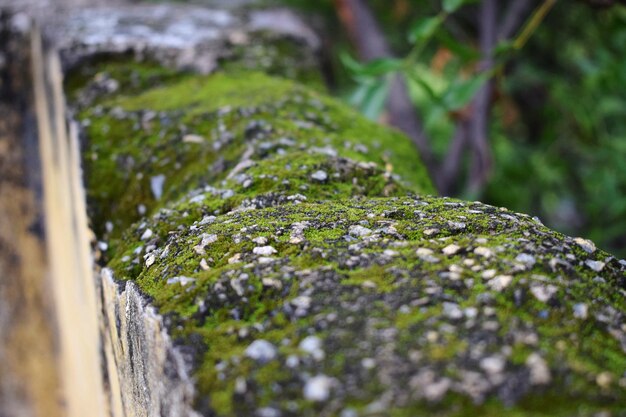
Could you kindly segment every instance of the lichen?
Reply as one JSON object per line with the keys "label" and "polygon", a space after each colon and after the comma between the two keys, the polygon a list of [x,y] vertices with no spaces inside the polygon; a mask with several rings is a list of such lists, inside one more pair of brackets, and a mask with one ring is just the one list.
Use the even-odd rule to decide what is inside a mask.
{"label": "lichen", "polygon": [[[519,416],[622,415],[626,410],[626,332],[625,311],[626,263],[586,244],[547,229],[535,218],[482,204],[428,196],[434,190],[406,137],[365,120],[324,95],[293,82],[253,72],[236,71],[208,76],[163,73],[157,68],[143,68],[143,79],[156,75],[154,88],[122,88],[95,95],[78,113],[86,134],[84,155],[91,220],[99,238],[108,242],[103,258],[119,280],[133,280],[163,316],[172,338],[194,359],[198,409],[206,415],[229,416],[399,416]],[[93,74],[133,74],[135,63],[121,60],[101,66]],[[97,79],[69,80],[76,98],[85,97]]]}

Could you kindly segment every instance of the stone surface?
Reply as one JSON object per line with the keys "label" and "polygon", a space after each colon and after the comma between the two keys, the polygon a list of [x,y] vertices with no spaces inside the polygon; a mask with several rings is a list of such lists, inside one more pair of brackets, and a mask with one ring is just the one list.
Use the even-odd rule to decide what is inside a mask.
{"label": "stone surface", "polygon": [[[174,399],[166,402],[189,407],[206,416],[264,415],[305,416],[437,415],[447,417],[467,415],[594,415],[605,412],[618,416],[623,410],[626,333],[624,304],[625,265],[604,252],[552,231],[531,217],[482,204],[427,196],[433,189],[407,139],[368,122],[318,92],[295,83],[241,70],[204,77],[184,75],[156,65],[123,61],[88,64],[68,79],[67,90],[90,146],[84,150],[91,218],[99,239],[110,243],[103,258],[115,278],[150,297],[179,353],[184,352],[194,386],[175,384],[179,377],[159,381],[173,386]],[[150,190],[150,178],[176,171],[177,179],[166,181],[158,202]],[[186,286],[166,283],[172,276],[195,279]],[[182,141],[189,132],[203,136],[204,141]],[[232,70],[240,58],[221,64]],[[147,240],[140,239],[148,228],[154,232]],[[147,209],[144,215],[135,211],[139,203]],[[144,261],[146,255],[155,259],[149,266]]]}
{"label": "stone surface", "polygon": [[195,390],[189,373],[189,363],[179,349],[175,348],[167,332],[162,319],[152,306],[148,305],[145,298],[133,283],[127,283],[123,288],[113,281],[111,270],[103,269],[101,275],[101,285],[102,301],[105,313],[102,324],[104,349],[107,359],[113,410],[116,414],[148,417],[155,416],[200,416],[190,406],[193,400]]}

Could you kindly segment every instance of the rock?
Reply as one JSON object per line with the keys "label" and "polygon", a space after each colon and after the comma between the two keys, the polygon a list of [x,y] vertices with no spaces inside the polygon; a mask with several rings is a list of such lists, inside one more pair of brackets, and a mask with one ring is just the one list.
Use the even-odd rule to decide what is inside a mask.
{"label": "rock", "polygon": [[271,246],[259,246],[261,247],[256,247],[253,249],[253,253],[257,255],[268,256],[278,253],[276,249]]}
{"label": "rock", "polygon": [[463,317],[463,312],[458,305],[458,304],[448,302],[444,302],[443,305],[443,311],[444,315],[452,319],[459,319]]}
{"label": "rock", "polygon": [[325,358],[325,353],[322,347],[322,341],[316,336],[308,336],[302,340],[298,346],[299,349],[307,353],[312,356],[315,360],[319,361]]}
{"label": "rock", "polygon": [[443,377],[439,381],[428,384],[423,389],[424,396],[428,401],[432,402],[436,402],[441,400],[445,395],[451,387],[452,381],[448,378]]}
{"label": "rock", "polygon": [[596,380],[597,385],[605,389],[609,387],[613,381],[612,373],[604,371],[606,372],[602,372],[597,375]]}
{"label": "rock", "polygon": [[500,373],[504,370],[506,365],[506,361],[503,357],[499,356],[492,356],[484,358],[480,361],[480,367],[486,372],[491,375]]}
{"label": "rock", "polygon": [[578,237],[576,237],[575,239],[574,237],[574,242],[589,254],[593,253],[596,251],[596,247],[594,243],[589,240]]}
{"label": "rock", "polygon": [[305,240],[304,231],[309,227],[310,223],[308,222],[297,222],[292,225],[292,228],[289,243],[293,244],[297,244],[301,243]]}
{"label": "rock", "polygon": [[503,291],[503,290],[509,286],[513,279],[513,277],[509,275],[497,275],[486,284],[493,290],[499,292]]}
{"label": "rock", "polygon": [[140,238],[141,240],[146,241],[152,238],[153,234],[152,230],[148,228],[143,233]]}
{"label": "rock", "polygon": [[202,234],[201,240],[199,244],[193,247],[194,251],[198,254],[201,255],[205,255],[206,253],[205,248],[210,244],[216,242],[218,238],[216,234],[209,234],[203,233],[205,234]]}
{"label": "rock", "polygon": [[307,310],[306,309],[310,308],[312,302],[311,297],[307,296],[298,296],[291,301],[291,304],[298,308]]}
{"label": "rock", "polygon": [[588,259],[586,260],[585,261],[585,265],[591,269],[597,272],[599,272],[603,270],[605,266],[605,263],[601,261],[597,261]]}
{"label": "rock", "polygon": [[191,134],[187,134],[183,136],[182,141],[185,143],[190,143],[201,144],[205,142],[205,138],[199,135]]}
{"label": "rock", "polygon": [[154,176],[150,178],[151,191],[155,199],[158,200],[160,199],[163,193],[163,187],[165,182],[166,176],[161,174],[161,175]]}
{"label": "rock", "polygon": [[262,407],[257,410],[255,414],[256,417],[281,417],[282,413],[278,409],[270,407]]}
{"label": "rock", "polygon": [[522,254],[517,255],[515,259],[516,261],[521,263],[525,265],[528,269],[532,268],[535,265],[536,261],[535,257],[529,254],[525,253],[520,253]]}
{"label": "rock", "polygon": [[321,340],[316,336],[308,336],[300,342],[299,346],[299,349],[311,354],[320,349],[321,349]]}
{"label": "rock", "polygon": [[536,284],[530,287],[530,291],[532,295],[538,300],[545,303],[558,291],[558,287],[552,285],[548,285]]}
{"label": "rock", "polygon": [[462,248],[459,246],[454,244],[450,244],[442,249],[442,251],[444,254],[449,256],[454,255],[459,252],[459,250]]}
{"label": "rock", "polygon": [[437,263],[441,261],[438,258],[434,256],[434,252],[432,249],[424,248],[418,248],[416,251],[416,255],[421,259],[426,262],[433,263]]}
{"label": "rock", "polygon": [[266,244],[268,241],[268,239],[266,237],[263,236],[257,237],[251,240],[258,245],[262,246]]}
{"label": "rock", "polygon": [[495,277],[497,273],[498,272],[494,269],[490,269],[486,270],[481,273],[481,277],[484,279],[490,279]]}
{"label": "rock", "polygon": [[531,353],[528,357],[526,361],[526,365],[530,372],[530,380],[531,384],[536,385],[543,385],[548,384],[551,380],[551,376],[550,371],[546,362],[540,355],[536,353]]}
{"label": "rock", "polygon": [[146,268],[148,268],[154,264],[156,260],[156,256],[152,253],[145,255],[144,259]]}
{"label": "rock", "polygon": [[177,283],[183,286],[187,286],[186,285],[194,282],[196,280],[193,278],[182,276],[178,276],[171,278],[167,279],[167,284],[177,284]]}
{"label": "rock", "polygon": [[588,308],[586,304],[584,303],[578,303],[574,304],[573,309],[574,317],[584,320],[587,319],[588,315]]}
{"label": "rock", "polygon": [[236,254],[235,254],[231,257],[228,260],[228,264],[233,264],[241,261],[241,255],[242,254],[238,253]]}
{"label": "rock", "polygon": [[360,225],[353,225],[355,226],[350,226],[349,231],[349,235],[357,237],[363,237],[368,236],[372,234],[372,230],[368,228],[364,227]]}
{"label": "rock", "polygon": [[305,385],[303,391],[303,395],[306,400],[318,402],[322,402],[328,400],[333,383],[333,380],[325,375],[316,375],[308,380]]}
{"label": "rock", "polygon": [[474,249],[474,253],[477,255],[487,258],[490,258],[495,255],[494,254],[493,251],[485,247],[478,247]]}
{"label": "rock", "polygon": [[274,360],[276,357],[278,352],[275,346],[269,342],[265,340],[260,339],[253,342],[246,348],[245,352],[246,356],[254,360],[259,362],[264,363]]}
{"label": "rock", "polygon": [[326,182],[327,178],[328,180],[328,175],[325,171],[319,170],[315,172],[311,175],[311,177],[312,179],[319,182]]}

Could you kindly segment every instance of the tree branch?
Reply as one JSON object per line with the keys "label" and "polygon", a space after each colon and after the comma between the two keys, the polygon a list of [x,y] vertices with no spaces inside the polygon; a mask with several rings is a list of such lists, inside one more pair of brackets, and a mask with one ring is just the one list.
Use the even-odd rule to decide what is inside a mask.
{"label": "tree branch", "polygon": [[[350,37],[361,59],[367,61],[375,59],[392,57],[393,54],[384,36],[383,32],[368,6],[363,0],[333,0],[343,25],[348,31]],[[409,136],[420,153],[422,159],[434,179],[436,173],[436,162],[429,141],[426,136],[421,122],[407,92],[407,86],[401,76],[396,76],[392,82],[386,106],[389,117],[389,124],[399,129]]]}
{"label": "tree branch", "polygon": [[436,179],[438,189],[442,195],[452,195],[454,190],[455,181],[460,171],[462,158],[467,144],[468,128],[468,122],[465,120],[459,120],[444,159],[440,167],[438,175]]}
{"label": "tree branch", "polygon": [[513,0],[511,5],[507,9],[506,13],[502,19],[502,22],[498,30],[498,40],[502,41],[511,38],[520,27],[525,19],[525,17],[532,4],[531,0]]}
{"label": "tree branch", "polygon": [[[477,93],[472,104],[473,111],[470,126],[470,146],[472,153],[472,162],[469,175],[469,190],[475,193],[482,188],[488,179],[492,166],[491,152],[488,141],[488,128],[490,113],[490,101],[494,83],[490,80]],[[497,0],[484,0],[480,12],[480,47],[483,57],[478,68],[483,72],[492,70],[494,66],[492,53],[497,41],[496,23],[497,19]]]}

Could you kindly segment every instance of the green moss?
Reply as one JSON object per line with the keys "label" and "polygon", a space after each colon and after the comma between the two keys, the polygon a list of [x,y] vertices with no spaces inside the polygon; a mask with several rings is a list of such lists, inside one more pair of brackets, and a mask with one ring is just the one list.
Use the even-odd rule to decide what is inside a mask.
{"label": "green moss", "polygon": [[[253,72],[220,73],[205,77],[188,74],[173,74],[123,61],[97,64],[94,70],[67,81],[77,99],[88,92],[89,75],[107,71],[112,77],[141,72],[140,80],[158,79],[157,86],[145,88],[144,84],[99,96],[79,113],[87,136],[84,156],[91,219],[99,237],[110,242],[105,258],[119,280],[133,280],[166,318],[172,338],[195,349],[198,409],[210,416],[254,415],[260,407],[273,407],[290,416],[338,415],[349,406],[365,415],[385,399],[385,415],[491,416],[588,415],[606,409],[617,415],[623,411],[624,391],[620,385],[626,365],[621,338],[624,333],[624,265],[602,251],[587,254],[572,239],[547,229],[529,217],[486,205],[426,196],[433,188],[407,138],[363,119],[326,96],[293,82]],[[322,374],[333,380],[329,401],[308,401],[302,393],[307,379]],[[265,363],[251,359],[245,350],[259,338],[275,346],[275,358]],[[551,381],[532,381],[529,358],[538,359]],[[499,379],[488,374],[483,359],[504,360]],[[308,336],[317,336],[321,353],[302,350],[299,344]],[[443,380],[449,384],[439,398],[430,398],[426,388]],[[163,193],[158,200],[151,191],[151,179],[164,175]],[[600,275],[584,263],[589,259],[605,263]],[[573,314],[582,304],[586,317]],[[500,288],[495,275],[506,275]]]}
{"label": "green moss", "polygon": [[[318,198],[337,197],[344,195],[393,195],[406,191],[431,192],[432,188],[407,139],[360,119],[351,111],[314,92],[288,81],[270,78],[256,72],[203,77],[181,74],[175,80],[168,76],[158,85],[135,94],[132,90],[107,96],[81,112],[80,118],[85,125],[89,143],[85,161],[91,214],[97,232],[104,235],[104,223],[110,221],[115,226],[113,236],[141,217],[141,205],[149,212],[161,206],[151,193],[150,180],[163,174],[165,180],[162,201],[172,200],[200,184],[218,183],[228,169],[237,165],[248,150],[254,151],[251,157],[259,163],[248,171],[251,176],[265,175],[276,179],[253,182],[255,188],[241,193],[243,197],[279,187],[286,178],[294,183],[283,189]],[[351,165],[325,186],[309,187],[308,192],[299,188],[308,184],[313,169],[341,169],[340,163],[319,152],[329,152],[358,161],[377,162],[377,167]],[[138,71],[136,64],[106,63],[100,69],[112,75]],[[276,158],[276,152],[292,148],[303,149],[298,153]],[[78,75],[68,79],[68,85],[75,87],[83,77]],[[354,149],[350,145],[356,137],[361,148]],[[389,143],[384,153],[376,149],[383,143]],[[399,182],[391,178],[397,172],[403,180]],[[150,73],[146,67],[141,73]],[[390,172],[383,172],[386,165]]]}

